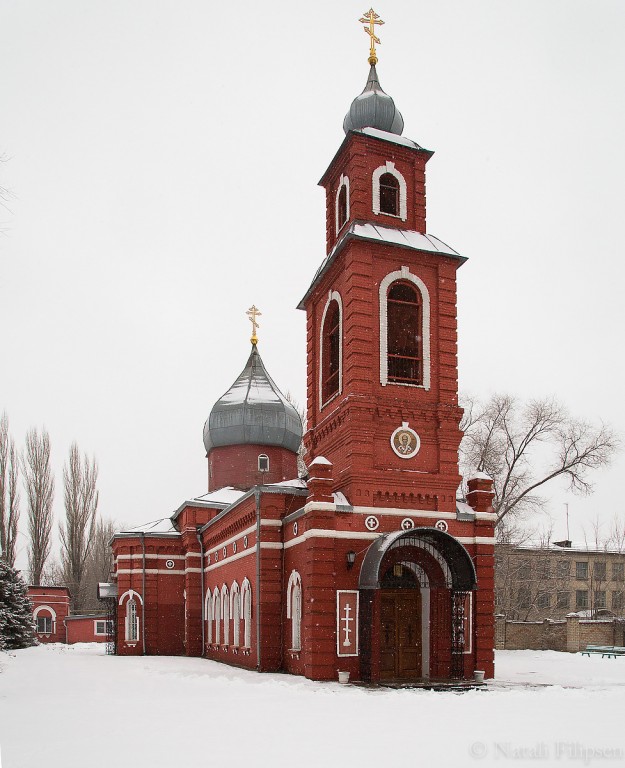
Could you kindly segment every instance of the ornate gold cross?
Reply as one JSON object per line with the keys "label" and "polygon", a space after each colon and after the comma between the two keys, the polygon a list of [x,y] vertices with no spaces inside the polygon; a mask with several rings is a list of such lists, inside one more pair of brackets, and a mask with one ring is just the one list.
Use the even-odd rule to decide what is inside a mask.
{"label": "ornate gold cross", "polygon": [[246,313],[249,317],[252,324],[252,336],[250,340],[253,345],[257,345],[258,339],[256,334],[256,330],[260,325],[256,322],[256,318],[262,314],[253,304],[252,306]]}
{"label": "ornate gold cross", "polygon": [[385,22],[377,15],[372,8],[358,21],[369,25],[364,27],[364,30],[370,38],[370,52],[368,61],[371,66],[377,64],[378,60],[376,53],[375,44],[381,44],[380,40],[375,33],[375,25],[381,25]]}

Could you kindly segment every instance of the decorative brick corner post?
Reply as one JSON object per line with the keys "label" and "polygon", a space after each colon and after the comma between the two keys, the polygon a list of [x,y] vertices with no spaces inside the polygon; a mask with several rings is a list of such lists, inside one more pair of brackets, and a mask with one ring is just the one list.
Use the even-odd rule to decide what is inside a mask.
{"label": "decorative brick corner post", "polygon": [[333,464],[324,457],[321,456],[314,459],[309,467],[309,473],[308,484],[309,494],[307,499],[307,503],[314,502],[322,502],[333,503],[332,488],[333,481],[332,474]]}
{"label": "decorative brick corner post", "polygon": [[475,604],[477,631],[476,642],[476,669],[484,669],[486,678],[494,677],[495,630],[493,621],[495,606],[495,578],[494,537],[495,517],[492,506],[494,496],[492,478],[481,472],[468,480],[467,502],[476,513],[476,519],[474,524],[476,543],[474,560],[476,569],[478,589],[475,595]]}
{"label": "decorative brick corner post", "polygon": [[580,645],[580,617],[573,613],[566,615],[566,648],[567,652],[575,653],[581,650]]}
{"label": "decorative brick corner post", "polygon": [[203,651],[202,644],[202,601],[200,548],[195,527],[186,527],[182,533],[182,542],[186,553],[185,564],[185,583],[186,607],[184,619],[185,623],[186,655],[191,656],[202,656]]}

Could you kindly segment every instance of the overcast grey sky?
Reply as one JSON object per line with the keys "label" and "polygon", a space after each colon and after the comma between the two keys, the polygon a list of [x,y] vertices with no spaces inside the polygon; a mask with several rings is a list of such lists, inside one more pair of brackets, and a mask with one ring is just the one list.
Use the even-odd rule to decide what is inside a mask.
{"label": "overcast grey sky", "polygon": [[[56,516],[62,512],[61,469],[72,439],[99,459],[102,514],[131,525],[166,516],[184,500],[207,489],[201,429],[212,405],[239,373],[249,353],[249,323],[244,312],[253,302],[261,308],[260,351],[275,381],[305,402],[305,316],[295,308],[324,255],[324,199],[317,182],[341,142],[343,115],[366,82],[368,45],[358,19],[368,8],[362,2],[212,2],[205,0],[0,0],[0,103],[2,107],[0,185],[10,188],[9,210],[0,210],[0,318],[2,333],[0,400],[20,444],[28,427],[45,425],[51,434],[57,478]],[[405,117],[404,135],[437,152],[428,165],[428,230],[470,258],[459,274],[460,380],[462,390],[485,396],[497,390],[529,397],[556,394],[578,417],[606,421],[625,433],[622,346],[623,236],[625,5],[621,0],[417,0],[386,0],[374,8],[382,17],[379,78]],[[563,501],[569,501],[575,535],[583,517],[625,515],[621,491],[625,457],[621,454],[611,470],[596,475],[596,494],[585,500],[552,488],[552,510],[563,520]]]}

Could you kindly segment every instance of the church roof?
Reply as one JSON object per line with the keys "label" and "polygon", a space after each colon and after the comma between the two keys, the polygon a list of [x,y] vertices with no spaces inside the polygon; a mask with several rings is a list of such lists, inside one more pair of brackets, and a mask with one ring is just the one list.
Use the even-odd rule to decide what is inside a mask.
{"label": "church roof", "polygon": [[346,134],[351,130],[357,130],[368,127],[389,132],[393,134],[401,135],[404,125],[403,117],[396,107],[392,98],[384,92],[380,84],[375,64],[371,64],[369,75],[364,89],[361,94],[354,99],[344,120],[343,127]]}
{"label": "church roof", "polygon": [[352,222],[323,262],[314,277],[311,284],[306,293],[298,305],[297,309],[304,309],[304,303],[318,281],[330,266],[349,240],[354,239],[380,242],[413,250],[430,252],[448,256],[464,263],[467,259],[435,236],[410,230],[386,227],[376,224],[356,222]]}
{"label": "church roof", "polygon": [[269,375],[265,368],[256,344],[254,344],[244,369],[229,389],[214,405],[204,427],[204,443],[207,453],[216,447],[234,445],[252,444],[284,447],[296,453],[300,445],[303,431],[300,416],[295,408],[280,391]]}

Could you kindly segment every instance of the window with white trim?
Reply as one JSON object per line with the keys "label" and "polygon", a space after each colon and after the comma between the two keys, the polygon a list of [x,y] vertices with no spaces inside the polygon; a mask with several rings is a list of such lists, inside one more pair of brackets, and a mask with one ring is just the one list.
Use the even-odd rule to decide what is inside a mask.
{"label": "window with white trim", "polygon": [[230,617],[229,594],[227,586],[224,584],[222,588],[221,598],[222,602],[223,635],[223,645],[229,645],[230,633]]}
{"label": "window with white trim", "polygon": [[213,593],[213,611],[215,627],[214,640],[215,644],[219,645],[221,638],[221,597],[216,587]]}
{"label": "window with white trim", "polygon": [[231,612],[233,623],[233,641],[232,643],[234,647],[239,647],[240,643],[240,622],[241,618],[240,601],[240,596],[238,584],[235,580],[231,587]]}
{"label": "window with white trim", "polygon": [[419,293],[415,285],[407,282],[397,281],[389,287],[387,302],[387,327],[388,383],[423,384],[422,321],[422,310]]}
{"label": "window with white trim", "polygon": [[251,586],[247,578],[243,582],[241,593],[242,595],[242,607],[244,631],[244,639],[243,644],[245,648],[251,648],[251,631],[252,609],[252,599]]}
{"label": "window with white trim", "polygon": [[340,179],[335,198],[335,218],[336,234],[338,234],[349,218],[349,178],[343,175]]}
{"label": "window with white trim", "polygon": [[301,578],[298,572],[294,570],[290,575],[287,587],[287,617],[291,622],[291,650],[297,651],[301,651],[301,629],[302,607],[302,597]]}
{"label": "window with white trim", "polygon": [[372,181],[372,206],[374,214],[395,217],[405,222],[407,218],[407,187],[405,179],[393,162],[387,161],[384,165],[379,167],[373,172]]}
{"label": "window with white trim", "polygon": [[37,616],[36,620],[37,624],[37,633],[42,634],[52,634],[52,616]]}
{"label": "window with white trim", "polygon": [[340,356],[340,310],[337,300],[332,300],[325,316],[322,342],[324,346],[322,360],[323,364],[322,377],[322,390],[324,403],[339,392]]}
{"label": "window with white trim", "polygon": [[205,608],[206,616],[205,616],[207,624],[206,641],[207,645],[212,644],[213,636],[213,603],[212,596],[209,592],[205,600]]}
{"label": "window with white trim", "polygon": [[264,454],[260,454],[258,457],[258,472],[268,472],[270,464],[268,455]]}
{"label": "window with white trim", "polygon": [[103,636],[107,635],[107,620],[94,620],[94,634],[97,636]]}
{"label": "window with white trim", "polygon": [[139,638],[139,628],[137,608],[137,604],[133,597],[127,601],[126,607],[126,642],[137,642]]}

